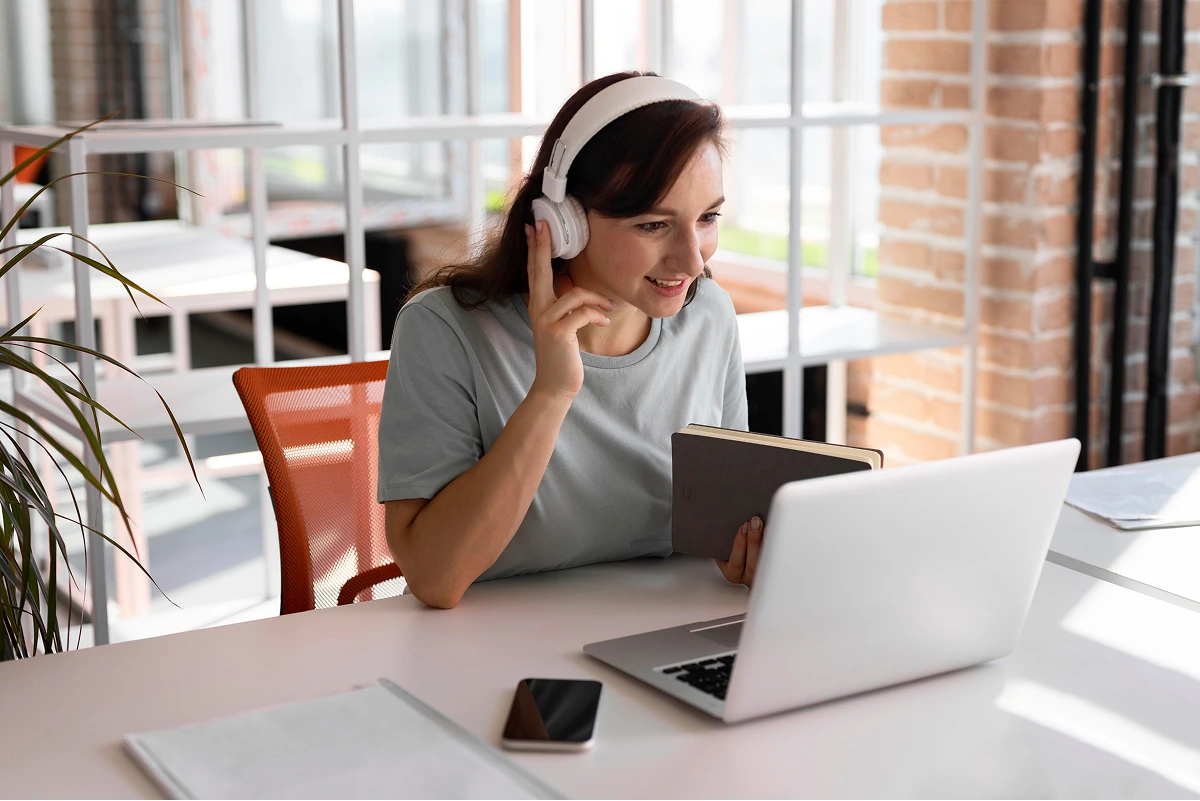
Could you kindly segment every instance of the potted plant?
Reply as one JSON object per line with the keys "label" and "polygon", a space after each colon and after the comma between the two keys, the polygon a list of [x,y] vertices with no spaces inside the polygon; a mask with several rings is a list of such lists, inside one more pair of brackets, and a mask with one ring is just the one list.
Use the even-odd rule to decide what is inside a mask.
{"label": "potted plant", "polygon": [[[66,480],[71,504],[55,504],[53,476],[40,475],[34,463],[46,454],[64,480],[72,470],[112,505],[128,528],[131,521],[103,448],[99,421],[102,414],[131,430],[98,402],[70,365],[55,357],[49,348],[61,348],[98,359],[115,369],[137,376],[131,369],[98,351],[69,342],[27,335],[23,332],[37,311],[0,333],[0,365],[15,376],[20,373],[48,388],[70,412],[84,437],[78,446],[95,457],[96,471],[89,469],[69,442],[64,442],[31,414],[0,397],[0,661],[70,649],[60,624],[58,590],[61,574],[67,572],[69,593],[87,586],[72,572],[67,557],[66,532],[88,532],[73,485]],[[33,252],[44,248],[61,252],[120,282],[136,306],[134,292],[161,303],[158,298],[120,273],[98,247],[84,239],[101,258],[86,257],[58,244],[63,237],[83,239],[70,233],[58,232],[44,235],[28,245],[0,247],[0,280]],[[113,115],[75,130],[25,158],[0,179],[0,187],[16,179],[18,174],[67,140]],[[37,197],[36,193],[8,219],[0,219],[0,245],[17,225],[17,221]],[[159,393],[198,485],[193,459],[173,414]],[[102,532],[96,532],[146,572],[137,555]],[[44,537],[46,557],[41,565],[35,558],[37,537]],[[54,366],[48,369],[36,364],[35,353],[42,353]],[[42,191],[75,175],[67,174],[53,180]],[[90,172],[86,174],[114,175],[118,173]]]}

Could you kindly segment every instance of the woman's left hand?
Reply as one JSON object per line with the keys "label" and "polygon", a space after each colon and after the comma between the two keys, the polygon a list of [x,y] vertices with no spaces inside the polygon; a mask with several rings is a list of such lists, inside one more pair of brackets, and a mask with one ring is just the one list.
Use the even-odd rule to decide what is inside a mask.
{"label": "woman's left hand", "polygon": [[764,534],[764,526],[761,519],[756,516],[741,526],[736,535],[729,561],[714,560],[724,577],[732,583],[741,583],[748,587],[752,586]]}

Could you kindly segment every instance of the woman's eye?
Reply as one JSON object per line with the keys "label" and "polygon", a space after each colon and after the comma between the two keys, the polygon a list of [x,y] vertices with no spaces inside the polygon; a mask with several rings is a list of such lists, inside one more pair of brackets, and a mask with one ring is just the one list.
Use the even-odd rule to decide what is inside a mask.
{"label": "woman's eye", "polygon": [[705,214],[700,218],[702,223],[709,224],[715,224],[721,215],[721,212],[710,212]]}
{"label": "woman's eye", "polygon": [[655,221],[653,222],[645,223],[638,225],[639,229],[648,232],[654,232],[666,227],[666,223],[662,221]]}

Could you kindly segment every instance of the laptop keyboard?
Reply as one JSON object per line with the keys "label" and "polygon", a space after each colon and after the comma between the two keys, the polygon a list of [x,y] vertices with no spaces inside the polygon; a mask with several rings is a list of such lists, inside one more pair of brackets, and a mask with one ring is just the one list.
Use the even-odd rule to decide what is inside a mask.
{"label": "laptop keyboard", "polygon": [[735,655],[727,655],[665,668],[661,672],[666,675],[673,675],[675,679],[724,701],[729,680],[735,659]]}

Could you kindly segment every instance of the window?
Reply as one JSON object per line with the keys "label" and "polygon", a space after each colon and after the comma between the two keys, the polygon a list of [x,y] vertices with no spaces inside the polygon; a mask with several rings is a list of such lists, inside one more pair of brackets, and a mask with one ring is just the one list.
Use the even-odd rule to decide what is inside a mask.
{"label": "window", "polygon": [[[714,272],[736,301],[748,372],[783,372],[785,434],[798,435],[803,368],[829,363],[829,407],[845,411],[846,361],[885,353],[968,346],[976,332],[909,325],[887,342],[877,314],[841,305],[875,306],[873,279],[880,262],[882,215],[901,209],[901,219],[888,219],[883,245],[898,250],[911,227],[952,241],[953,267],[969,274],[978,237],[978,208],[967,201],[967,157],[981,145],[982,114],[966,108],[971,81],[962,52],[971,33],[944,37],[961,72],[937,79],[887,72],[882,27],[883,0],[354,0],[352,32],[338,29],[346,10],[337,0],[244,0],[213,3],[177,4],[108,42],[107,59],[133,58],[121,41],[166,42],[161,64],[146,56],[143,114],[256,124],[197,127],[186,146],[164,146],[177,180],[205,191],[202,202],[180,195],[179,213],[232,234],[256,238],[345,233],[349,299],[346,349],[352,358],[364,358],[378,326],[366,297],[364,232],[431,223],[476,231],[505,206],[514,183],[527,172],[542,127],[586,77],[628,69],[651,70],[683,81],[724,106],[731,125],[725,208]],[[32,46],[0,54],[0,119],[38,123],[20,103],[29,82],[48,71],[31,62],[52,57]],[[60,120],[94,117],[98,109],[77,103],[71,80],[94,80],[92,65],[54,61],[56,115]],[[255,294],[254,353],[262,361],[275,361],[269,292]],[[240,442],[219,442],[206,455],[206,467],[230,479],[245,479]],[[963,328],[978,327],[970,287],[917,323],[965,320]],[[950,176],[950,191],[929,201],[914,197],[898,169]],[[26,7],[47,8],[49,0],[29,0],[16,15],[11,4],[0,7],[0,26],[24,25]],[[950,131],[948,147],[904,148],[924,131]],[[117,221],[121,196],[96,194],[96,206]],[[138,203],[137,212],[175,218],[175,205]],[[233,488],[242,500],[264,497],[247,482]],[[250,215],[265,184],[268,214]],[[828,302],[832,308],[800,315],[802,303]],[[355,105],[343,120],[343,98],[353,91]],[[346,65],[354,65],[355,83],[343,85]],[[257,276],[265,278],[265,257],[255,256]],[[65,15],[48,25],[85,24]],[[788,334],[811,321],[801,338]]]}

